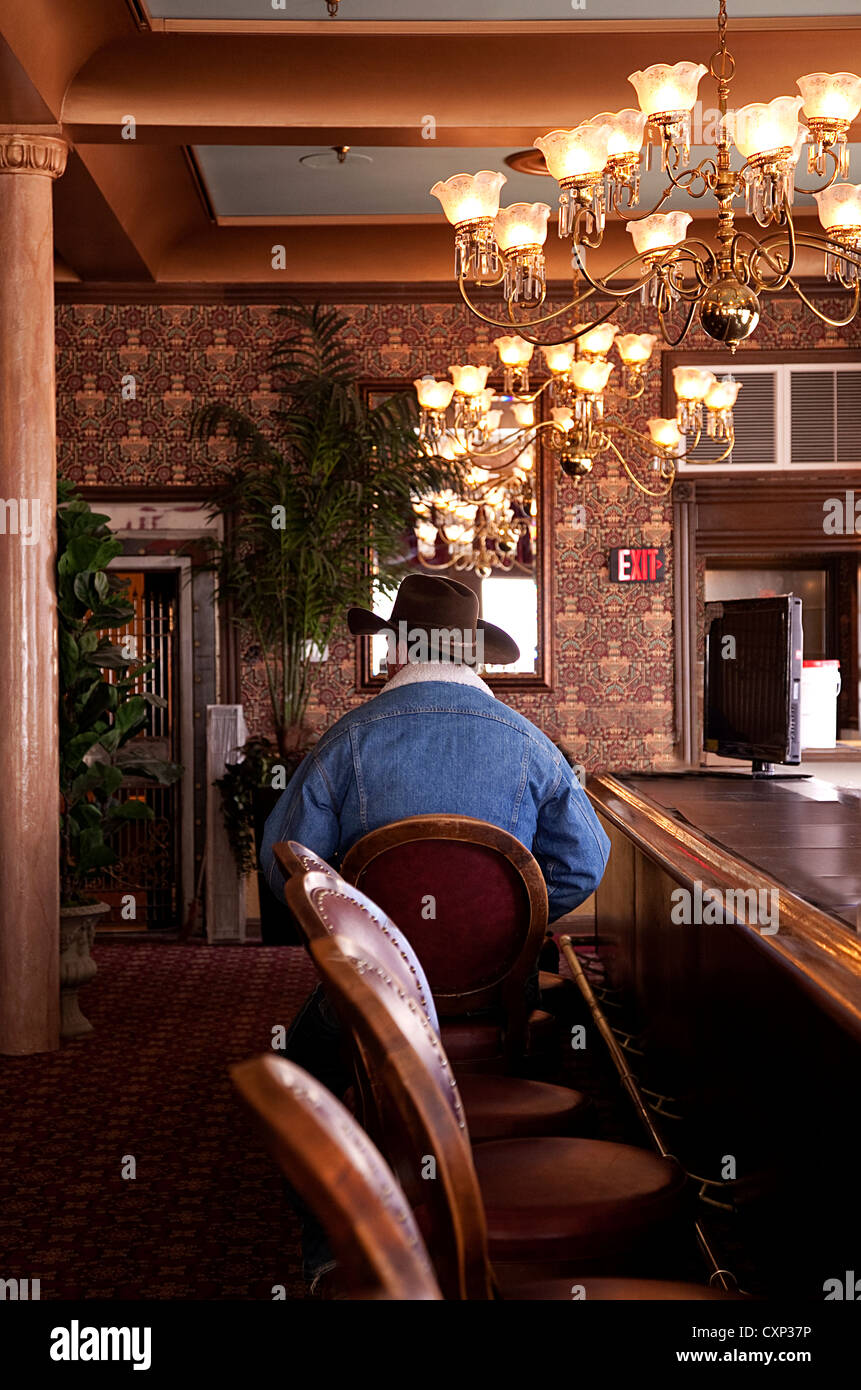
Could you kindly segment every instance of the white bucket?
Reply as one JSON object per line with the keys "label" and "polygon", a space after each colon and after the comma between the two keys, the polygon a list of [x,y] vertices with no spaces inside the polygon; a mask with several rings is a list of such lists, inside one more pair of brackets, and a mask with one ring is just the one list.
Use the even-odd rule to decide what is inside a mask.
{"label": "white bucket", "polygon": [[818,749],[835,748],[837,741],[837,697],[841,688],[840,663],[836,660],[804,660],[801,687],[801,747]]}

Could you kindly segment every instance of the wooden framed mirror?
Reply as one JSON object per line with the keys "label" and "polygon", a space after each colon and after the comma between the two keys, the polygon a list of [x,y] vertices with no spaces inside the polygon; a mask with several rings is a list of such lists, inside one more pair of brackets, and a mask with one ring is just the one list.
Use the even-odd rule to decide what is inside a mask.
{"label": "wooden framed mirror", "polygon": [[[553,633],[550,570],[552,552],[553,462],[539,437],[517,463],[529,477],[527,490],[531,503],[527,537],[519,543],[485,544],[495,561],[478,573],[470,542],[461,543],[446,530],[447,548],[432,545],[429,529],[425,542],[417,536],[416,555],[405,563],[405,572],[418,571],[449,576],[474,589],[479,600],[479,615],[508,631],[519,644],[522,656],[515,667],[489,667],[480,673],[492,688],[502,691],[552,690],[553,677]],[[366,693],[380,689],[385,681],[384,666],[386,648],[384,639],[357,638],[357,691]],[[364,381],[362,390],[373,404],[403,391],[414,397],[414,384],[403,379]],[[493,442],[500,447],[517,427],[508,396],[494,395],[493,407],[502,412]],[[385,616],[391,610],[391,596],[373,600]],[[527,528],[523,518],[505,516],[522,536]]]}

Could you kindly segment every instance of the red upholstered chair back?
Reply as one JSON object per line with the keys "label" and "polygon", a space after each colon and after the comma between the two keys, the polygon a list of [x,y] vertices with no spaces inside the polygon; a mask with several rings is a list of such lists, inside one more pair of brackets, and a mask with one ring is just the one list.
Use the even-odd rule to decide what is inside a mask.
{"label": "red upholstered chair back", "polygon": [[492,1296],[484,1209],[476,1177],[461,1100],[442,1045],[423,1012],[390,972],[367,952],[357,952],[348,944],[340,951],[337,931],[333,938],[317,938],[309,947],[329,998],[358,1041],[381,1106],[381,1139],[389,1162],[409,1183],[408,1190],[421,1202],[427,1225],[427,1238],[445,1298],[487,1299]]}
{"label": "red upholstered chair back", "polygon": [[465,816],[415,816],[372,831],[354,844],[345,857],[342,873],[396,920],[422,960],[440,1015],[447,1016],[489,1008],[503,1001],[510,1005],[522,997],[524,981],[535,964],[547,925],[547,892],[540,869],[532,854],[513,836],[496,826]]}
{"label": "red upholstered chair back", "polygon": [[[289,878],[285,887],[285,898],[306,945],[315,939],[332,934],[335,928],[359,950],[368,950],[387,967],[422,1008],[435,1031],[439,1033],[439,1023],[431,991],[419,958],[402,932],[372,900],[345,881],[324,861],[322,871],[289,875],[286,856],[279,856],[278,851],[286,847],[277,845],[274,850]],[[314,862],[314,857],[302,847],[290,842],[297,863],[302,863],[306,854]]]}
{"label": "red upholstered chair back", "polygon": [[339,1283],[347,1296],[415,1301],[440,1300],[441,1294],[426,1249],[404,1192],[376,1147],[340,1102],[304,1070],[283,1059],[268,1055],[231,1067],[233,1083],[262,1126],[266,1141],[286,1176],[324,1226],[339,1267]]}

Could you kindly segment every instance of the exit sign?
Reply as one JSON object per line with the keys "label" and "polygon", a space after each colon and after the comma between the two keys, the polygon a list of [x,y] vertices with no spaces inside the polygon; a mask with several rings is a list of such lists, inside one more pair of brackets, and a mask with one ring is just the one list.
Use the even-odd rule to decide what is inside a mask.
{"label": "exit sign", "polygon": [[665,575],[665,555],[663,547],[613,547],[610,552],[609,573],[610,580],[616,582],[663,582]]}

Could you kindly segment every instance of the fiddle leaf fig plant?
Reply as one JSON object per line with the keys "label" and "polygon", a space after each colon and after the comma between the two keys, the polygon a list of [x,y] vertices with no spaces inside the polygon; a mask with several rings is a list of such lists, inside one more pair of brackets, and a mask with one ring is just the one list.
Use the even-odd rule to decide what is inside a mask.
{"label": "fiddle leaf fig plant", "polygon": [[59,664],[59,736],[61,815],[61,903],[68,908],[95,901],[86,892],[88,883],[119,859],[110,839],[130,820],[152,820],[153,812],[141,799],[118,799],[128,776],[144,777],[164,785],[177,781],[183,770],[178,764],[147,758],[145,748],[133,742],[146,723],[149,704],[164,705],[161,697],[138,688],[153,663],[138,663],[126,644],[114,643],[108,633],[127,627],[135,611],[124,595],[125,583],[106,568],[123,548],[109,528],[107,516],[96,514],[65,479],[58,483],[58,529],[57,588]]}

